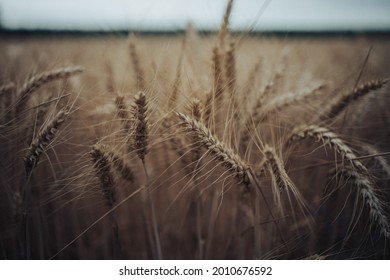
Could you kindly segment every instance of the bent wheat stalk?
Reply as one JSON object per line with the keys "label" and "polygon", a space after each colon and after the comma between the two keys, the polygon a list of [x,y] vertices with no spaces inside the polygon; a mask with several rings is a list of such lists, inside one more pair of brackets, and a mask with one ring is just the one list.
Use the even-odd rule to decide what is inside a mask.
{"label": "bent wheat stalk", "polygon": [[359,172],[363,174],[367,174],[369,173],[367,169],[362,162],[356,159],[357,157],[350,147],[342,141],[340,137],[335,133],[326,128],[315,125],[305,125],[298,127],[294,130],[287,143],[288,145],[296,141],[308,138],[312,138],[323,143],[324,145],[328,145],[332,147],[335,151],[343,157],[341,158],[348,160],[349,164]]}
{"label": "bent wheat stalk", "polygon": [[69,77],[73,75],[81,73],[84,70],[79,66],[72,66],[74,67],[69,67],[56,69],[39,74],[34,76],[27,81],[17,93],[18,100],[16,102],[14,111],[16,115],[23,111],[32,93],[45,84],[52,81],[60,79]]}
{"label": "bent wheat stalk", "polygon": [[60,126],[65,120],[68,114],[65,110],[60,110],[54,118],[45,126],[41,130],[38,134],[32,141],[26,153],[24,160],[25,166],[25,170],[28,177],[36,166],[37,166],[39,159],[41,155],[54,138]]}
{"label": "bent wheat stalk", "polygon": [[383,209],[383,204],[378,197],[375,190],[375,186],[368,176],[362,174],[351,168],[345,168],[337,169],[336,173],[338,176],[342,176],[345,180],[349,180],[353,185],[357,187],[360,194],[364,202],[369,209],[370,217],[372,223],[376,222],[380,229],[381,234],[386,238],[390,238],[390,227],[387,216],[386,217],[385,212]]}
{"label": "bent wheat stalk", "polygon": [[248,186],[249,180],[247,173],[249,169],[249,164],[244,161],[230,148],[222,142],[215,136],[211,133],[203,123],[192,118],[186,115],[181,113],[176,113],[182,122],[181,124],[184,128],[186,132],[190,133],[197,137],[199,142],[206,147],[209,152],[218,160],[232,172],[233,176],[239,179]]}
{"label": "bent wheat stalk", "polygon": [[362,162],[358,160],[356,156],[348,146],[334,133],[325,128],[313,125],[296,128],[288,142],[290,143],[298,139],[313,138],[323,143],[329,145],[340,154],[343,158],[348,160],[349,166],[344,166],[338,170],[343,177],[352,180],[353,184],[358,187],[360,194],[370,210],[370,216],[372,220],[377,222],[381,229],[381,233],[387,238],[390,237],[390,228],[379,199],[376,194],[374,184],[371,180],[367,169]]}
{"label": "bent wheat stalk", "polygon": [[328,118],[336,117],[338,115],[351,103],[374,91],[381,89],[390,79],[387,78],[383,79],[373,80],[363,84],[359,86],[355,89],[349,92],[337,96],[331,101],[329,105],[320,116],[321,120]]}

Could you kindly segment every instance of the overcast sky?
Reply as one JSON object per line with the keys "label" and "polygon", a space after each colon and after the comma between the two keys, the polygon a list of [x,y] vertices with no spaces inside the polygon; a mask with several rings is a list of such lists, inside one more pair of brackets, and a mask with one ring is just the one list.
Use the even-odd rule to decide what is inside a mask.
{"label": "overcast sky", "polygon": [[[120,28],[127,28],[140,30],[155,29],[182,29],[191,21],[196,28],[214,29],[218,27],[222,18],[227,0],[61,0],[0,0],[0,15],[2,25],[7,28],[78,29],[113,30]],[[247,29],[255,25],[255,29],[288,30],[310,30],[333,29],[361,30],[374,29],[390,29],[390,0],[235,0],[231,20],[231,28],[236,29]],[[262,14],[261,10],[265,2],[269,2]]]}

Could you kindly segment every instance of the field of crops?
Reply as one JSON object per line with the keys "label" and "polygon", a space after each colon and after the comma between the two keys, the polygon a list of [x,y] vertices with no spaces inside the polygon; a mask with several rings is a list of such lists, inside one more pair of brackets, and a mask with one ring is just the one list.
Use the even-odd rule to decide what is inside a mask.
{"label": "field of crops", "polygon": [[324,37],[254,36],[248,33],[230,35],[226,15],[218,34],[204,36],[191,29],[175,36],[146,36],[138,35],[89,37],[0,35],[0,259],[306,259],[388,258],[390,254],[386,241],[390,235],[389,213],[390,89],[387,79],[390,75],[390,39],[386,36],[328,36]]}

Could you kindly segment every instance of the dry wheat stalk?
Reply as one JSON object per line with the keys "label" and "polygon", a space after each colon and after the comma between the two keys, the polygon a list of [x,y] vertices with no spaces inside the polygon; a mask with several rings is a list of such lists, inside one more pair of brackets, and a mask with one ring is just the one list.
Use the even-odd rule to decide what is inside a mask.
{"label": "dry wheat stalk", "polygon": [[353,90],[337,96],[332,100],[324,111],[321,115],[321,119],[332,118],[330,117],[335,117],[341,113],[350,103],[359,99],[371,92],[381,89],[389,80],[388,78],[384,79],[373,80],[369,82],[360,85]]}
{"label": "dry wheat stalk", "polygon": [[260,70],[261,69],[263,64],[263,60],[261,59],[260,58],[251,70],[250,70],[247,81],[246,80],[244,91],[243,89],[244,94],[243,99],[244,111],[245,112],[248,105],[248,98],[251,94],[255,86],[255,82],[258,74],[259,74]]}
{"label": "dry wheat stalk", "polygon": [[46,148],[54,138],[57,132],[60,125],[64,122],[66,117],[68,113],[61,109],[57,114],[51,121],[47,123],[47,125],[43,127],[37,135],[32,141],[28,149],[24,159],[26,173],[28,177],[29,175],[38,163],[40,156],[45,150]]}
{"label": "dry wheat stalk", "polygon": [[213,50],[212,62],[213,64],[214,85],[214,98],[213,102],[216,104],[221,105],[222,103],[222,97],[224,89],[224,85],[222,67],[222,58],[223,58],[218,47],[214,47]]}
{"label": "dry wheat stalk", "polygon": [[56,69],[39,74],[34,76],[27,81],[17,93],[18,100],[16,102],[14,111],[16,115],[24,110],[28,100],[32,93],[40,87],[49,82],[60,79],[69,77],[73,75],[78,74],[82,72],[82,68],[78,66],[72,66],[74,67],[69,67]]}
{"label": "dry wheat stalk", "polygon": [[282,215],[284,215],[282,206],[281,201],[280,193],[282,190],[286,190],[289,197],[289,191],[291,191],[295,198],[298,203],[302,213],[308,212],[307,206],[302,196],[288,175],[284,167],[284,165],[280,157],[276,154],[275,149],[267,145],[265,145],[263,152],[265,156],[263,163],[264,167],[268,169],[275,187],[279,188],[278,190],[274,190],[274,198],[276,205],[280,210]]}
{"label": "dry wheat stalk", "polygon": [[262,112],[266,103],[270,96],[278,80],[280,80],[282,76],[284,67],[276,72],[272,78],[270,82],[267,83],[265,87],[260,93],[257,97],[254,105],[251,110],[251,113],[247,116],[241,133],[240,144],[242,147],[246,148],[249,143],[250,139],[250,133],[253,127],[257,127],[264,118],[264,114]]}
{"label": "dry wheat stalk", "polygon": [[269,146],[267,145],[266,145],[263,151],[265,156],[265,167],[269,169],[270,174],[274,177],[276,185],[278,186],[280,191],[284,190],[289,188],[289,187],[292,183],[286,171],[282,162],[278,156],[276,154],[275,150]]}
{"label": "dry wheat stalk", "polygon": [[255,126],[256,128],[259,123],[258,124],[258,120],[262,117],[260,117],[260,112],[263,105],[263,99],[258,97],[250,115],[245,120],[243,128],[241,132],[240,145],[246,149],[249,143],[251,137],[250,133]]}
{"label": "dry wheat stalk", "polygon": [[134,71],[135,71],[136,75],[136,85],[138,90],[145,90],[145,80],[144,72],[140,64],[139,56],[136,49],[134,42],[130,42],[129,46],[130,52],[130,56]]}
{"label": "dry wheat stalk", "polygon": [[107,202],[110,207],[113,207],[116,201],[116,197],[115,182],[112,174],[110,168],[110,157],[108,154],[105,146],[101,144],[96,144],[92,147],[92,151],[90,153],[91,159],[96,172],[96,174],[99,178],[101,184],[103,195]]}
{"label": "dry wheat stalk", "polygon": [[[191,101],[189,108],[189,113],[192,117],[195,120],[199,122],[201,121],[202,111],[202,105],[199,99],[193,98]],[[199,145],[197,137],[194,135],[191,140],[192,144],[192,162],[195,164],[194,169],[201,157],[201,146]]]}
{"label": "dry wheat stalk", "polygon": [[243,131],[241,139],[242,144],[245,146],[248,144],[250,135],[249,136],[249,132],[252,126],[257,127],[267,116],[273,112],[281,110],[285,107],[304,100],[310,97],[319,93],[325,87],[321,84],[306,92],[305,93],[297,94],[292,93],[277,97],[273,99],[266,103],[263,98],[258,98],[252,110],[252,114],[246,119],[244,126],[247,129]]}
{"label": "dry wheat stalk", "polygon": [[229,92],[233,101],[233,102],[238,103],[236,102],[234,92],[235,92],[236,82],[237,77],[236,76],[236,71],[235,50],[235,43],[231,41],[228,51],[226,52],[225,59],[225,73],[226,79],[225,77],[226,83],[226,88]]}
{"label": "dry wheat stalk", "polygon": [[326,128],[314,125],[305,125],[295,128],[291,136],[288,141],[288,145],[295,141],[308,138],[312,138],[318,141],[320,141],[325,145],[329,145],[339,154],[344,158],[342,159],[347,159],[350,165],[358,172],[362,174],[367,174],[369,173],[366,167],[360,161],[356,159],[357,157],[348,145],[343,142],[335,133]]}
{"label": "dry wheat stalk", "polygon": [[276,97],[272,99],[263,106],[260,106],[255,113],[251,118],[251,119],[254,124],[258,124],[270,114],[274,112],[279,111],[283,109],[288,106],[292,105],[295,103],[303,101],[315,95],[320,94],[323,89],[325,85],[321,84],[305,92],[296,94],[297,93],[291,93]]}
{"label": "dry wheat stalk", "polygon": [[229,49],[226,53],[225,58],[225,64],[226,88],[229,93],[230,97],[231,106],[232,114],[231,113],[232,119],[232,124],[230,132],[232,136],[232,143],[236,142],[235,139],[235,134],[238,130],[238,126],[240,122],[239,107],[236,94],[236,81],[237,77],[235,57],[235,43],[231,41]]}
{"label": "dry wheat stalk", "polygon": [[44,122],[44,117],[46,116],[47,110],[49,108],[44,108],[48,106],[46,106],[42,107],[42,106],[38,108],[36,112],[36,117],[34,118],[34,122],[32,126],[27,129],[26,140],[27,140],[27,144],[30,145],[34,137],[34,133],[36,129],[37,128],[41,127],[41,126]]}
{"label": "dry wheat stalk", "polygon": [[229,0],[225,11],[225,15],[224,16],[223,21],[219,30],[218,37],[219,43],[222,48],[224,44],[226,35],[228,32],[229,19],[230,17],[233,4],[233,0]]}
{"label": "dry wheat stalk", "polygon": [[172,88],[172,91],[170,96],[168,100],[168,108],[174,110],[175,110],[177,105],[180,94],[181,87],[182,85],[181,74],[182,60],[185,42],[185,40],[184,39],[181,52],[176,70],[176,73]]}
{"label": "dry wheat stalk", "polygon": [[138,92],[134,99],[133,112],[133,130],[134,128],[133,135],[133,148],[136,152],[138,156],[141,160],[144,160],[145,156],[148,152],[148,134],[149,132],[147,114],[147,104],[146,95],[142,92]]}
{"label": "dry wheat stalk", "polygon": [[336,172],[336,176],[341,176],[359,189],[360,194],[362,197],[364,202],[369,209],[370,215],[372,222],[376,222],[380,228],[382,233],[386,238],[390,238],[390,226],[387,218],[383,209],[382,203],[378,197],[375,190],[375,186],[368,176],[360,173],[356,170],[346,167],[338,168]]}
{"label": "dry wheat stalk", "polygon": [[147,194],[147,199],[151,215],[153,235],[156,248],[156,253],[155,257],[162,260],[162,252],[159,233],[158,229],[157,218],[153,200],[149,177],[146,165],[145,158],[148,151],[148,146],[149,128],[147,116],[147,104],[146,95],[142,92],[138,92],[134,98],[133,113],[133,146],[138,156],[142,162],[144,173],[145,179],[145,183]]}
{"label": "dry wheat stalk", "polygon": [[203,123],[192,118],[186,115],[181,113],[177,113],[182,122],[181,124],[184,128],[186,132],[190,133],[196,136],[201,144],[206,147],[209,152],[218,160],[232,172],[234,176],[240,179],[244,184],[249,184],[249,179],[247,173],[249,169],[249,164],[244,161],[230,148],[222,142],[215,136],[211,133]]}

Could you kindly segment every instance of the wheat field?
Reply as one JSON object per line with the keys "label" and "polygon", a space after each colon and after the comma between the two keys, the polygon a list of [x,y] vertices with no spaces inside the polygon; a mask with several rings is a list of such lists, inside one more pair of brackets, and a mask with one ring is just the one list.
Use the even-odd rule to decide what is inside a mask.
{"label": "wheat field", "polygon": [[94,37],[2,36],[0,44],[1,81],[0,90],[0,255],[2,259],[382,259],[390,256],[387,240],[390,235],[389,210],[390,92],[388,81],[390,74],[389,40],[387,36],[360,35],[352,36],[253,36],[249,33],[233,34],[229,32],[229,8],[216,34],[203,35],[190,27],[184,34],[153,36],[138,35]]}

